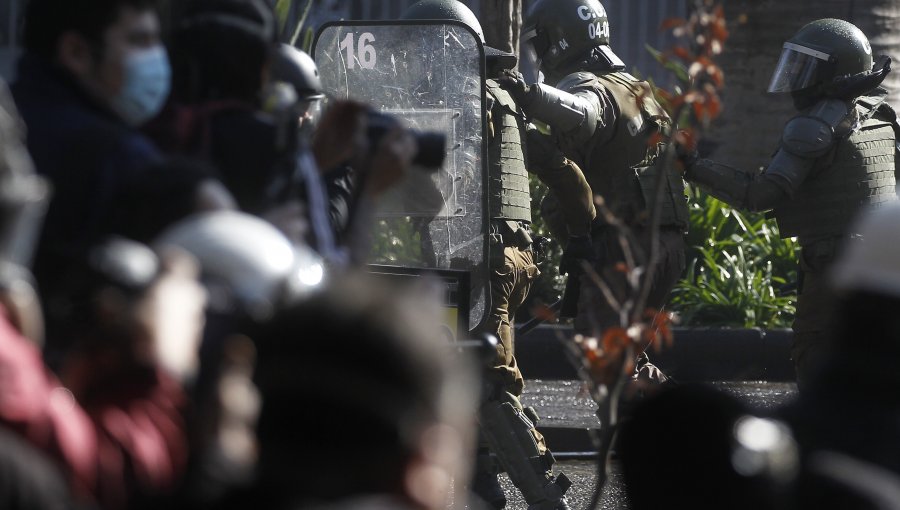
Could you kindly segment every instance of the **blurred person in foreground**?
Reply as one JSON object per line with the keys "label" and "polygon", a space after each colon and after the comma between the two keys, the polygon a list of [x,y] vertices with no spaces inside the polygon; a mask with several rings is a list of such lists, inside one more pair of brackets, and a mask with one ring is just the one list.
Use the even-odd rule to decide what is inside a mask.
{"label": "blurred person in foreground", "polygon": [[65,333],[58,345],[66,345],[56,374],[44,365],[40,350],[5,327],[0,335],[0,372],[4,381],[0,389],[0,422],[60,462],[78,499],[96,502],[103,508],[127,508],[148,497],[156,497],[174,490],[184,472],[187,457],[186,404],[182,383],[192,377],[202,322],[203,292],[196,280],[196,270],[189,258],[174,253],[160,258],[146,246],[118,238],[93,247],[77,270],[67,274],[57,298],[58,307],[48,312]]}
{"label": "blurred person in foreground", "polygon": [[452,480],[466,480],[474,446],[475,398],[478,378],[461,354],[453,352],[438,330],[440,312],[437,294],[410,293],[379,285],[360,274],[334,282],[327,290],[278,313],[257,339],[259,353],[256,377],[263,401],[257,431],[260,450],[257,491],[252,505],[270,508],[375,508],[440,510],[465,504]]}
{"label": "blurred person in foreground", "polygon": [[31,0],[27,5],[24,20],[24,53],[18,63],[18,79],[11,87],[15,101],[28,129],[28,147],[38,172],[49,178],[55,189],[35,261],[34,271],[42,292],[51,292],[71,262],[83,256],[91,245],[112,232],[119,205],[115,200],[150,164],[160,161],[161,156],[152,143],[137,131],[138,127],[158,112],[167,97],[170,86],[170,69],[167,54],[160,39],[160,26],[155,3],[151,0]]}
{"label": "blurred person in foreground", "polygon": [[804,455],[812,466],[822,463],[813,460],[823,451],[850,457],[859,464],[870,466],[858,473],[868,473],[855,483],[866,487],[864,480],[894,479],[881,485],[894,488],[900,495],[900,417],[900,370],[900,325],[896,319],[900,301],[900,203],[886,205],[859,218],[851,227],[862,239],[849,243],[830,269],[829,278],[836,295],[835,327],[825,363],[796,401],[781,410],[781,415],[793,428]]}
{"label": "blurred person in foreground", "polygon": [[[47,183],[34,175],[32,162],[25,148],[22,124],[4,83],[0,80],[0,331],[0,336],[8,337],[24,346],[39,346],[43,341],[43,318],[28,264],[49,195]],[[26,442],[25,438],[0,424],[0,507],[12,510],[58,510],[74,507],[63,473],[48,455]],[[0,385],[8,381],[0,374]]]}
{"label": "blurred person in foreground", "polygon": [[634,510],[654,510],[665,508],[756,510],[787,510],[791,508],[793,484],[798,470],[797,448],[787,426],[779,422],[757,417],[746,403],[711,386],[697,385],[681,385],[673,387],[666,387],[636,405],[619,430],[616,449],[621,463],[630,508]]}
{"label": "blurred person in foreground", "polygon": [[154,245],[161,249],[174,246],[191,254],[199,263],[201,280],[209,296],[198,375],[191,388],[194,405],[190,469],[179,502],[185,508],[207,508],[223,504],[234,491],[244,488],[252,482],[257,452],[254,433],[259,403],[258,393],[252,381],[256,350],[253,340],[264,325],[282,308],[327,284],[323,260],[308,247],[294,244],[273,226],[259,218],[238,211],[219,211],[192,216],[168,228],[155,240]]}
{"label": "blurred person in foreground", "polygon": [[[67,306],[48,311],[64,326],[61,344],[68,345],[58,377],[44,365],[40,348],[40,307],[26,268],[47,193],[46,183],[34,175],[15,129],[15,114],[0,93],[0,127],[4,132],[0,144],[0,306],[0,428],[26,441],[58,463],[78,503],[98,503],[104,508],[123,508],[143,496],[173,489],[182,471],[186,448],[182,412],[184,401],[178,381],[191,375],[203,296],[196,284],[189,261],[176,255],[161,260],[145,246],[118,240],[93,247],[82,260],[77,271],[63,273],[65,279],[55,287]],[[12,443],[2,450],[11,456],[23,450]],[[21,495],[27,494],[27,486],[17,489]],[[35,472],[42,461],[34,460]]]}

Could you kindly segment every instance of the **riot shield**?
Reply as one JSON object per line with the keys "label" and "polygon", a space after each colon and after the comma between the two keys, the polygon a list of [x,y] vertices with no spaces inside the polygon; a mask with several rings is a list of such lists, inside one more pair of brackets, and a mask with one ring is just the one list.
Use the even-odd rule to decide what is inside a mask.
{"label": "riot shield", "polygon": [[313,53],[326,94],[331,98],[359,100],[384,113],[401,118],[411,129],[442,132],[447,136],[446,157],[443,167],[437,172],[414,171],[384,197],[379,208],[370,263],[374,264],[437,270],[462,270],[470,272],[469,327],[474,328],[482,322],[488,302],[488,245],[487,184],[484,109],[484,51],[479,37],[466,26],[455,22],[401,21],[390,22],[350,21],[325,25],[316,36]]}

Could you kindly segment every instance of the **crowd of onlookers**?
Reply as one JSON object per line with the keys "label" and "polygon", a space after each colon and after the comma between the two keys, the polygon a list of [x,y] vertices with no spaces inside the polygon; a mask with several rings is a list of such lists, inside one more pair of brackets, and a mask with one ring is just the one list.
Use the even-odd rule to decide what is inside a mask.
{"label": "crowd of onlookers", "polygon": [[[275,14],[264,0],[194,0],[183,4],[165,39],[153,0],[30,0],[24,18],[24,49],[14,82],[0,93],[0,507],[9,509],[122,508],[300,508],[325,507],[441,509],[466,502],[465,482],[474,453],[478,379],[467,354],[442,340],[438,293],[425,281],[400,290],[365,276],[358,267],[366,254],[365,236],[377,198],[406,172],[414,153],[409,133],[397,127],[372,147],[366,135],[367,107],[340,101],[319,113],[321,94],[301,72],[309,57],[277,43]],[[896,243],[853,245],[838,268],[843,292],[832,363],[820,379],[778,415],[784,422],[756,417],[742,403],[708,389],[685,387],[663,392],[638,406],[622,429],[618,450],[634,509],[676,507],[685,497],[696,508],[900,508],[900,398],[898,394],[900,267]],[[899,239],[897,208],[886,207],[870,220],[871,239]]]}
{"label": "crowd of onlookers", "polygon": [[[461,372],[449,368],[464,358],[436,340],[426,324],[435,317],[426,285],[407,300],[354,272],[366,249],[350,232],[361,229],[377,196],[405,173],[413,154],[408,132],[397,127],[371,148],[365,133],[366,106],[350,102],[333,104],[313,135],[312,123],[321,91],[308,56],[276,41],[274,12],[265,1],[203,0],[184,3],[165,36],[155,2],[148,0],[33,0],[24,15],[24,51],[9,89],[2,87],[0,152],[2,305],[0,331],[1,506],[11,508],[272,507],[325,502],[378,489],[421,505],[440,507],[463,456],[470,400],[467,384],[444,386]],[[367,461],[332,467],[330,459],[368,451]],[[394,486],[403,476],[410,478],[410,488]]]}

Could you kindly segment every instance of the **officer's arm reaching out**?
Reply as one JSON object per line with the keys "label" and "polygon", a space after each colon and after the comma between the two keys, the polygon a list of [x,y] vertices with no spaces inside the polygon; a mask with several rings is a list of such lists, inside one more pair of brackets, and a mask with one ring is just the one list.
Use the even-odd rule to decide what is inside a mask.
{"label": "officer's arm reaching out", "polygon": [[698,159],[687,167],[684,176],[685,180],[700,186],[703,190],[718,199],[738,208],[753,211],[762,211],[771,209],[790,198],[790,194],[784,185],[782,180],[770,174],[767,169],[764,173],[754,175],[735,168],[706,159]]}
{"label": "officer's arm reaching out", "polygon": [[797,116],[786,125],[779,150],[763,173],[754,175],[705,159],[699,159],[689,156],[683,158],[685,165],[685,179],[696,184],[715,197],[739,208],[755,211],[768,210],[791,198],[808,176],[818,158],[828,153],[833,146],[835,135],[832,127],[820,118],[809,116]]}

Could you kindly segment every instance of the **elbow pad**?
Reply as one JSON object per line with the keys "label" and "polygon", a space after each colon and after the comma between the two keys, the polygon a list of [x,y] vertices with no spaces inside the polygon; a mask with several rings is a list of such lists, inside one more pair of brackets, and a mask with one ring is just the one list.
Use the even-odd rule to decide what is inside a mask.
{"label": "elbow pad", "polygon": [[[817,159],[827,154],[835,144],[835,126],[826,119],[815,116],[800,116],[794,118],[786,124],[782,137],[780,150],[776,154],[766,170],[766,174],[775,177],[789,195],[793,195],[808,175]],[[846,115],[846,109],[840,110],[843,104],[837,101],[823,103],[816,109],[821,110],[823,106],[830,106],[839,119]]]}
{"label": "elbow pad", "polygon": [[578,138],[590,138],[596,129],[598,120],[597,106],[587,99],[544,84],[537,84],[533,88],[527,105],[523,105],[523,109],[527,115],[546,123],[561,134],[570,134],[577,131]]}

